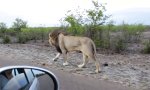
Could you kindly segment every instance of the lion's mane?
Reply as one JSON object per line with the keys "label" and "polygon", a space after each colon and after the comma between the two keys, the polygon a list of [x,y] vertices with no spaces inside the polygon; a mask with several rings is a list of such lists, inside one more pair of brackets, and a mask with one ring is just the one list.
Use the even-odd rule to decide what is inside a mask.
{"label": "lion's mane", "polygon": [[56,49],[59,53],[63,53],[62,52],[60,48],[59,45],[58,41],[59,42],[58,36],[60,35],[58,34],[68,35],[68,33],[64,30],[53,30],[50,34],[49,36],[55,41],[54,45]]}

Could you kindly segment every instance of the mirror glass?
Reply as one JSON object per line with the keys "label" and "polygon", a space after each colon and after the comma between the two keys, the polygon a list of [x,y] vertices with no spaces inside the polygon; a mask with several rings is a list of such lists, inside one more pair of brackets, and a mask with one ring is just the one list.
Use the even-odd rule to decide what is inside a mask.
{"label": "mirror glass", "polygon": [[56,90],[55,87],[55,82],[52,76],[46,72],[38,69],[26,68],[11,68],[13,69],[8,69],[1,72],[0,75],[0,90]]}

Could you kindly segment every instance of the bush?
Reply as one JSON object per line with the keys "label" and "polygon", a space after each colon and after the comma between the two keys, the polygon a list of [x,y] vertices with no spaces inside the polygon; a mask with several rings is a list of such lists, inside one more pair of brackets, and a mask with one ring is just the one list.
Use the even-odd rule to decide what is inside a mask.
{"label": "bush", "polygon": [[6,44],[10,43],[11,41],[9,36],[3,36],[3,43]]}
{"label": "bush", "polygon": [[116,53],[120,53],[125,50],[126,50],[126,46],[127,42],[126,44],[122,38],[117,38],[119,39],[115,39],[117,40],[113,43],[115,43],[114,48],[114,49]]}
{"label": "bush", "polygon": [[15,36],[19,33],[17,32],[11,28],[10,28],[6,30],[5,34],[10,35],[8,36],[17,37]]}
{"label": "bush", "polygon": [[18,42],[19,43],[25,43],[30,40],[34,40],[34,42],[37,42],[37,40],[42,40],[43,43],[45,39],[46,41],[48,38],[48,34],[50,31],[51,30],[55,28],[45,28],[39,27],[37,28],[29,28],[21,29],[21,33],[20,31],[17,36]]}
{"label": "bush", "polygon": [[29,39],[29,37],[26,37],[28,36],[24,33],[20,33],[17,35],[18,43],[22,43],[22,44],[26,43]]}
{"label": "bush", "polygon": [[150,54],[150,40],[146,42],[145,45],[143,52],[147,54]]}
{"label": "bush", "polygon": [[140,42],[140,37],[142,33],[143,30],[145,30],[145,26],[141,24],[136,25],[138,24],[131,25],[125,24],[124,24],[122,25],[121,26],[121,30],[124,38],[127,43],[135,43]]}
{"label": "bush", "polygon": [[5,33],[5,32],[7,29],[7,27],[5,23],[0,23],[0,33]]}

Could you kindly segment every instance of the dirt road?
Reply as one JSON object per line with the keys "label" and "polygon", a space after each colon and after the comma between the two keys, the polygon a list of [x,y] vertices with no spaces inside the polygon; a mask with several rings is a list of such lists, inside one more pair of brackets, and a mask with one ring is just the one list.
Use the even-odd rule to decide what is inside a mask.
{"label": "dirt road", "polygon": [[[62,58],[56,62],[52,62],[51,59],[54,55],[55,50],[52,48],[34,45],[27,44],[21,45],[17,44],[13,44],[5,45],[1,44],[0,47],[0,67],[11,65],[30,65],[45,68],[55,73],[58,78],[60,82],[60,89],[63,90],[135,90],[130,87],[127,86],[120,83],[116,83],[109,80],[109,78],[105,77],[105,80],[100,80],[102,79],[96,76],[99,76],[104,77],[104,74],[102,73],[97,75],[93,73],[91,73],[94,69],[94,65],[91,63],[90,62],[88,66],[92,66],[90,67],[84,68],[82,71],[82,69],[78,69],[75,64],[81,63],[81,61],[74,62],[74,60],[71,60],[70,63],[72,64],[66,67],[62,66]],[[70,56],[71,58],[76,57],[73,53]],[[81,55],[78,55],[79,58],[81,58]],[[92,69],[89,69],[90,68]]]}
{"label": "dirt road", "polygon": [[[52,58],[55,56],[56,52],[54,48],[41,45],[25,44],[7,44],[9,45],[0,44],[0,67],[10,65],[31,65],[40,67],[45,68],[54,72],[59,79],[60,81],[60,86],[61,90],[132,90],[131,87],[136,88],[135,90],[150,90],[150,55],[132,54],[125,55],[115,54],[117,55],[99,54],[97,55],[99,60],[101,64],[102,72],[98,74],[94,74],[95,67],[94,63],[90,61],[87,66],[87,68],[80,69],[76,66],[81,63],[82,63],[82,57],[81,53],[69,53],[69,63],[70,65],[65,67],[62,65],[63,61],[62,57],[55,62],[52,61]],[[109,65],[104,65],[107,64]]]}
{"label": "dirt road", "polygon": [[[65,73],[61,71],[53,69],[48,69],[50,70],[57,76],[59,81],[60,81],[60,90],[135,90],[128,87],[122,86],[120,83],[118,86],[118,83],[114,83],[100,80],[92,79],[94,78],[85,77],[77,75],[70,74],[65,72]],[[15,62],[9,55],[8,57],[6,56],[0,55],[0,67],[14,65],[29,65],[41,67],[41,66],[33,64],[34,63],[29,63],[28,61],[24,62],[23,62],[19,60],[15,60]],[[42,68],[45,68],[43,65]]]}

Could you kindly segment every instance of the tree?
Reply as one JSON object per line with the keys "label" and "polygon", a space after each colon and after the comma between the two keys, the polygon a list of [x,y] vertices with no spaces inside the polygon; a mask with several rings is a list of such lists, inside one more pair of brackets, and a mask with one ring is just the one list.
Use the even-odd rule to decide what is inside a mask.
{"label": "tree", "polygon": [[96,34],[95,30],[98,30],[100,25],[103,25],[110,16],[105,15],[104,12],[106,11],[105,6],[106,5],[101,4],[97,1],[92,1],[92,3],[94,8],[87,10],[88,9],[84,9],[82,12],[81,7],[80,9],[78,5],[78,8],[73,11],[74,10],[70,10],[68,11],[64,20],[64,22],[67,22],[74,33],[78,31],[84,31],[80,29],[86,29],[84,28],[83,27],[83,26],[87,26],[86,27],[87,36],[91,37],[92,39],[94,35],[95,32]]}
{"label": "tree", "polygon": [[5,32],[7,29],[7,27],[5,23],[1,22],[0,25],[0,32],[5,33]]}
{"label": "tree", "polygon": [[68,27],[70,27],[66,29],[70,31],[73,32],[74,35],[79,34],[81,34],[83,31],[83,25],[82,27],[83,23],[82,21],[83,19],[82,20],[83,15],[82,17],[83,13],[81,14],[80,8],[78,7],[79,8],[72,10],[68,10],[66,15],[65,13],[66,17],[63,19],[62,20],[64,25]]}
{"label": "tree", "polygon": [[100,30],[99,31],[98,33],[100,34],[98,35],[100,40],[102,37],[102,31],[99,26],[104,24],[106,21],[110,16],[111,15],[105,15],[104,12],[106,11],[105,6],[97,1],[92,1],[92,3],[94,7],[93,9],[90,9],[86,11],[87,13],[87,18],[88,16],[87,21],[89,24],[87,25],[88,27],[88,31],[87,32],[89,33],[87,33],[89,37],[93,38],[95,36],[96,30]]}
{"label": "tree", "polygon": [[22,20],[22,19],[16,18],[14,23],[13,21],[13,24],[12,29],[13,27],[15,31],[21,31],[21,28],[26,28],[27,26],[27,22]]}
{"label": "tree", "polygon": [[90,24],[95,26],[96,25],[103,25],[105,22],[110,16],[105,15],[104,12],[106,11],[105,6],[97,1],[92,1],[94,8],[92,9],[87,10],[86,13],[87,11],[88,20]]}
{"label": "tree", "polygon": [[68,15],[65,19],[65,21],[69,23],[71,27],[70,28],[71,32],[72,30],[74,34],[79,34],[80,30],[81,31],[82,26],[79,22],[77,18],[76,20],[76,17],[72,15]]}

